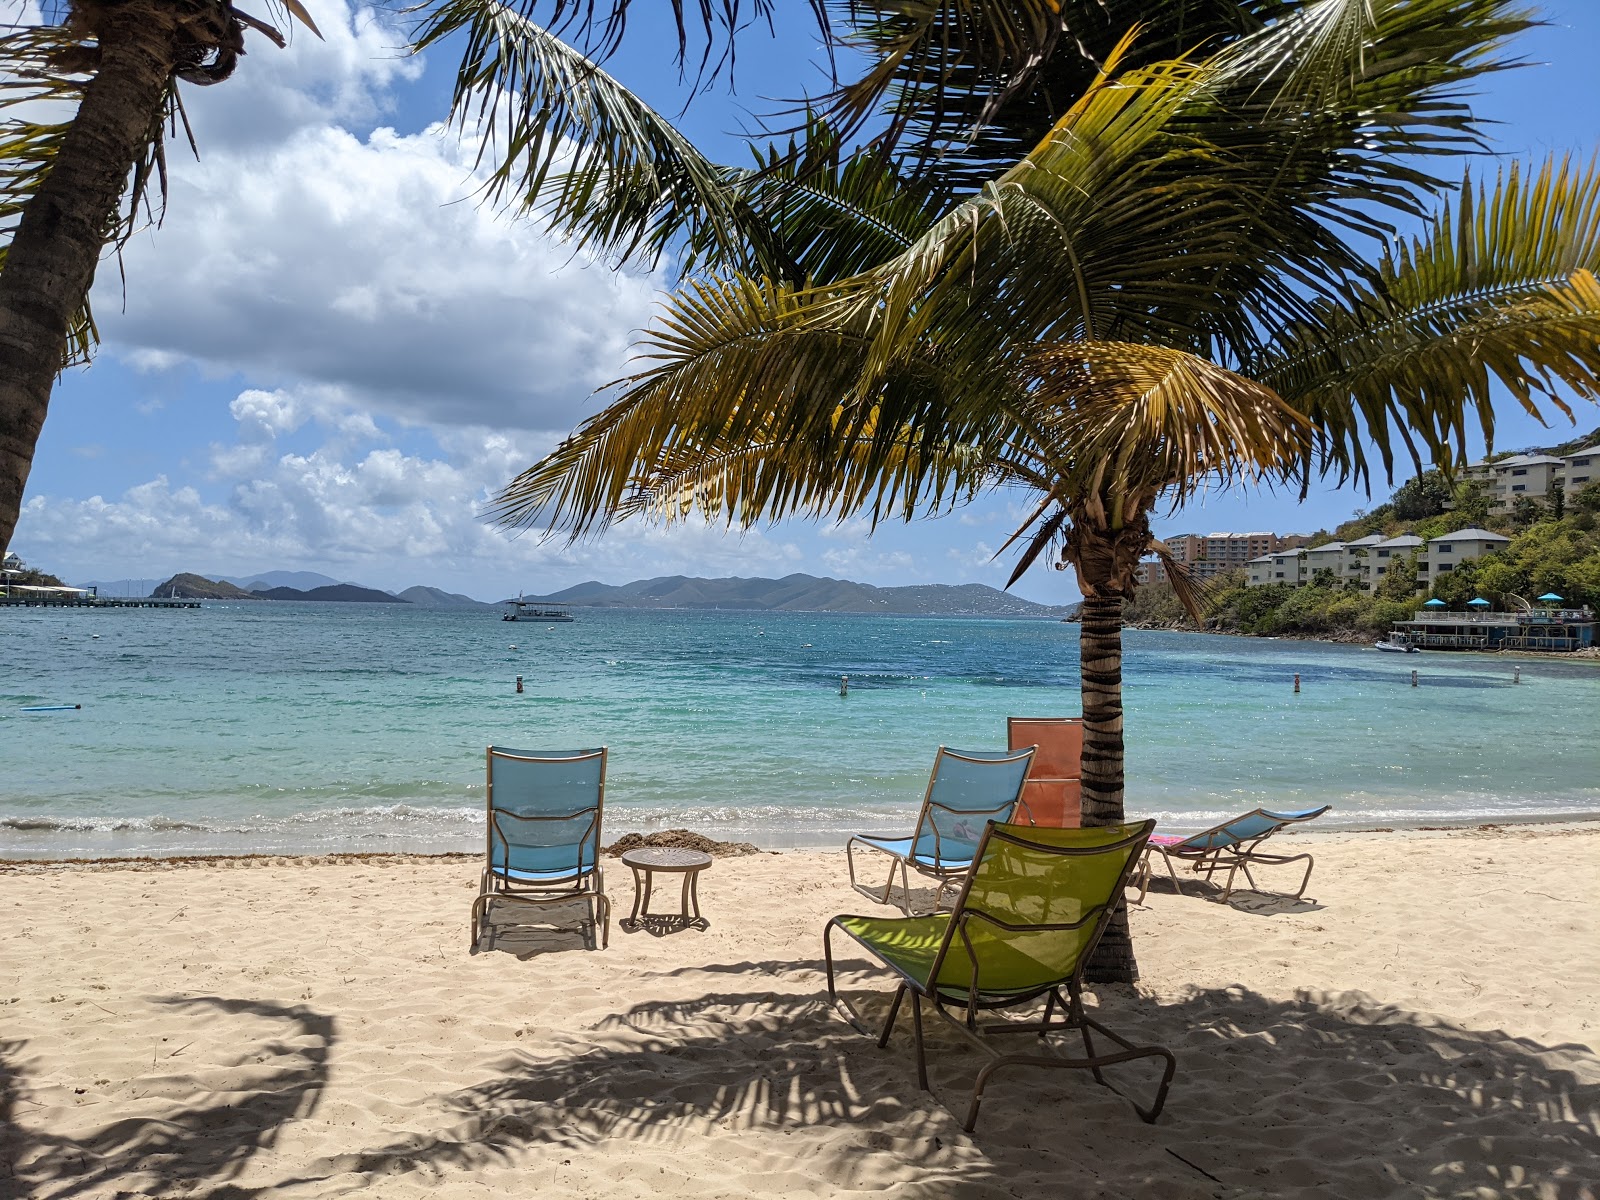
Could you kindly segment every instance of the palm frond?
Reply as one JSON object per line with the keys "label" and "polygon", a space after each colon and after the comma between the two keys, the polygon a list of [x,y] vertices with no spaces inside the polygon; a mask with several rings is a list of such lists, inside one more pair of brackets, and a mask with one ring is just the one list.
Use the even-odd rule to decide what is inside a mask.
{"label": "palm frond", "polygon": [[1316,319],[1283,330],[1268,353],[1244,369],[1279,392],[1319,428],[1320,453],[1330,471],[1365,483],[1371,477],[1365,442],[1375,444],[1386,478],[1394,470],[1393,440],[1416,438],[1412,461],[1425,455],[1446,465],[1465,460],[1469,416],[1493,444],[1493,382],[1505,387],[1531,415],[1544,419],[1542,403],[1570,416],[1567,396],[1600,400],[1600,167],[1577,168],[1569,160],[1548,160],[1535,170],[1514,165],[1501,172],[1492,188],[1466,178],[1453,205],[1441,210],[1427,235],[1399,245],[1380,265],[1377,285],[1347,304],[1322,305]]}
{"label": "palm frond", "polygon": [[882,128],[873,131],[876,146],[886,154],[901,153],[915,175],[935,177],[948,188],[972,192],[1032,148],[1101,74],[1122,38],[1136,25],[1144,30],[1128,66],[1141,66],[1202,51],[1206,53],[1297,8],[1305,0],[1049,0],[998,5],[969,0],[926,0],[920,3],[870,3],[842,0],[834,5],[836,24],[851,30],[844,40],[871,60],[863,75],[818,102],[829,119],[851,133],[882,117]]}
{"label": "palm frond", "polygon": [[1175,596],[1191,619],[1198,625],[1203,625],[1209,589],[1207,582],[1199,580],[1190,574],[1188,564],[1176,556],[1164,542],[1153,540],[1150,549],[1160,562]]}
{"label": "palm frond", "polygon": [[1281,474],[1304,455],[1311,442],[1311,424],[1269,388],[1194,355],[1165,347],[1101,342],[1069,341],[1043,346],[1022,361],[1019,381],[1026,397],[1015,405],[1019,432],[1013,444],[996,456],[1001,473],[1015,465],[1032,482],[1047,480],[1074,518],[1112,529],[1122,528],[1165,496],[1176,508],[1203,488],[1227,486]]}
{"label": "palm frond", "polygon": [[764,229],[750,219],[731,185],[740,173],[710,162],[674,125],[585,55],[530,18],[533,0],[443,0],[427,7],[412,40],[416,51],[460,44],[461,56],[452,98],[450,121],[478,139],[477,164],[491,168],[483,191],[489,202],[540,211],[581,245],[627,256],[637,253],[653,261],[679,236],[735,262],[754,257],[761,270],[777,276],[785,265],[765,253]]}
{"label": "palm frond", "polygon": [[[740,199],[765,226],[783,258],[793,264],[792,282],[826,285],[866,271],[905,250],[947,210],[950,198],[929,183],[907,178],[888,161],[868,148],[847,153],[837,133],[818,117],[808,122],[802,140],[792,138],[785,149],[771,144],[735,185]],[[686,271],[694,265],[697,247],[691,246]]]}

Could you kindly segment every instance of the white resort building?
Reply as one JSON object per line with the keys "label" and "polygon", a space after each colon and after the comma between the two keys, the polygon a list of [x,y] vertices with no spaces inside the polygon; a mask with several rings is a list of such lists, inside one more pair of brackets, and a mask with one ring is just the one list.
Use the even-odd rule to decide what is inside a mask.
{"label": "white resort building", "polygon": [[1468,465],[1463,473],[1466,478],[1483,484],[1489,492],[1492,511],[1507,512],[1518,498],[1526,498],[1541,504],[1548,504],[1558,483],[1568,497],[1590,483],[1600,481],[1600,442],[1563,457],[1540,454],[1519,454],[1492,461],[1482,461]]}
{"label": "white resort building", "polygon": [[1317,581],[1319,571],[1329,571],[1336,582],[1359,581],[1370,595],[1395,571],[1409,571],[1418,588],[1425,587],[1434,579],[1459,565],[1503,548],[1511,539],[1484,529],[1466,528],[1428,541],[1410,534],[1387,539],[1376,534],[1346,542],[1329,542],[1304,550],[1292,550],[1259,556],[1247,565],[1247,582],[1251,587],[1273,584],[1306,585]]}

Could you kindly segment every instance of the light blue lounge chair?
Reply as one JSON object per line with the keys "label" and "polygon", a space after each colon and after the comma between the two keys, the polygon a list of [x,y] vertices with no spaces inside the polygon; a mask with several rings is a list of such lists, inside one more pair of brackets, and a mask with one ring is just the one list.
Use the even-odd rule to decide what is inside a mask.
{"label": "light blue lounge chair", "polygon": [[1182,837],[1171,835],[1152,835],[1146,846],[1140,872],[1140,903],[1145,899],[1152,869],[1152,855],[1160,854],[1175,888],[1182,895],[1174,860],[1189,863],[1194,872],[1205,876],[1207,883],[1216,872],[1226,869],[1228,873],[1221,899],[1225,902],[1231,895],[1236,872],[1243,871],[1252,891],[1260,891],[1250,871],[1251,864],[1283,865],[1303,861],[1307,864],[1300,886],[1291,899],[1303,897],[1315,861],[1310,853],[1286,856],[1262,853],[1258,847],[1264,840],[1290,825],[1311,820],[1330,810],[1331,804],[1315,808],[1280,812],[1258,808],[1200,833]]}
{"label": "light blue lounge chair", "polygon": [[523,751],[491,746],[487,750],[487,850],[480,892],[472,907],[472,951],[477,950],[484,920],[493,901],[538,905],[564,903],[580,897],[589,901],[594,942],[602,948],[608,944],[610,906],[604,891],[599,855],[607,748],[572,751]]}
{"label": "light blue lounge chair", "polygon": [[901,877],[901,898],[897,906],[912,916],[908,870],[938,881],[935,911],[949,882],[963,878],[970,869],[988,821],[1010,823],[1017,819],[1022,791],[1036,747],[1004,752],[958,751],[940,745],[914,831],[908,836],[860,834],[847,841],[847,859],[852,887],[856,885],[856,869],[853,856],[857,843],[890,857],[890,873],[880,895],[873,896],[881,903],[889,903],[897,869]]}

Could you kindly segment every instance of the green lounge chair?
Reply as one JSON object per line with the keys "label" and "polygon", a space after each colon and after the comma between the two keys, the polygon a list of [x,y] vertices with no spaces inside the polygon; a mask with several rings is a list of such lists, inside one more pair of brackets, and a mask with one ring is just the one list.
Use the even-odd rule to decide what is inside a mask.
{"label": "green lounge chair", "polygon": [[1236,874],[1242,870],[1251,890],[1260,892],[1250,871],[1250,865],[1285,865],[1303,861],[1307,864],[1299,889],[1289,898],[1298,900],[1303,896],[1315,863],[1311,854],[1279,855],[1260,852],[1260,843],[1290,825],[1315,819],[1331,809],[1331,804],[1311,809],[1277,812],[1258,808],[1200,833],[1188,836],[1154,835],[1148,841],[1139,871],[1140,904],[1147,894],[1154,855],[1160,854],[1176,891],[1183,895],[1173,861],[1188,862],[1195,873],[1203,875],[1208,883],[1217,871],[1228,871],[1221,901],[1230,899]]}
{"label": "green lounge chair", "polygon": [[471,949],[476,952],[488,908],[497,901],[529,905],[560,904],[583,898],[590,904],[591,928],[600,934],[594,940],[603,949],[608,943],[610,905],[605,893],[599,858],[607,748],[557,752],[523,751],[491,746],[487,750],[487,850],[480,892],[472,907]]}
{"label": "green lounge chair", "polygon": [[947,885],[966,876],[974,860],[976,847],[988,820],[1017,821],[1022,792],[1036,747],[1004,752],[958,751],[940,745],[914,829],[910,836],[858,834],[847,841],[847,863],[852,887],[857,886],[854,852],[858,843],[890,858],[890,872],[881,894],[873,897],[882,903],[889,903],[897,870],[901,879],[901,899],[898,905],[909,917],[911,909],[908,869],[937,881],[935,908],[939,907]]}
{"label": "green lounge chair", "polygon": [[[837,928],[858,942],[900,978],[878,1045],[886,1046],[902,1001],[910,992],[919,1086],[929,1091],[923,1035],[922,1001],[932,1001],[936,1013],[992,1058],[978,1073],[964,1129],[972,1131],[987,1082],[999,1068],[1016,1065],[1089,1069],[1098,1083],[1111,1087],[1101,1068],[1141,1058],[1163,1058],[1165,1068],[1152,1106],[1132,1105],[1143,1120],[1153,1123],[1162,1109],[1175,1068],[1174,1056],[1162,1046],[1135,1046],[1085,1013],[1081,995],[1081,975],[1155,823],[1076,829],[989,823],[976,849],[976,862],[952,911],[919,917],[887,918],[841,915],[826,924],[824,943],[830,1001],[841,1004],[835,983],[831,933]],[[1036,1033],[1041,1040],[1057,1031],[1080,1033],[1085,1048],[1083,1057],[999,1052],[982,1034]],[[978,1013],[1042,1000],[1045,1006],[1039,1021],[978,1023]],[[1098,1053],[1090,1034],[1097,1031],[1120,1049]],[[850,1007],[843,1006],[853,1025],[866,1032]]]}

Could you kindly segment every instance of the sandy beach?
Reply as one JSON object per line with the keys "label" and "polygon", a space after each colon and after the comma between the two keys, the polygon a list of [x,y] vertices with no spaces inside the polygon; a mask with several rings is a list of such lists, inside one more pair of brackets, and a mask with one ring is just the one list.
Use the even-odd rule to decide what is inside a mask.
{"label": "sandy beach", "polygon": [[[580,936],[501,927],[485,952],[468,955],[467,923],[478,872],[472,859],[256,860],[172,864],[0,867],[0,1194],[26,1197],[435,1195],[794,1196],[1528,1197],[1591,1200],[1600,1193],[1600,947],[1600,825],[1296,837],[1319,858],[1307,903],[1244,896],[1227,906],[1161,888],[1132,917],[1143,977],[1136,993],[1105,990],[1096,998],[1108,1024],[1176,1051],[1180,1067],[1165,1114],[1151,1127],[1085,1073],[1015,1070],[992,1083],[975,1136],[959,1128],[977,1057],[932,1024],[934,1095],[919,1092],[905,1028],[881,1051],[826,1005],[819,933],[828,915],[873,907],[849,889],[842,852],[795,852],[718,860],[699,888],[710,929],[659,936],[613,928],[608,951],[585,951]],[[854,958],[846,987],[870,1018],[882,1018],[888,978]],[[607,878],[621,917],[633,902],[629,873],[614,863]]]}

